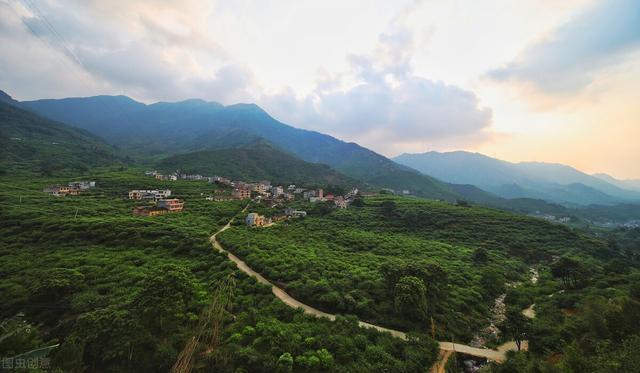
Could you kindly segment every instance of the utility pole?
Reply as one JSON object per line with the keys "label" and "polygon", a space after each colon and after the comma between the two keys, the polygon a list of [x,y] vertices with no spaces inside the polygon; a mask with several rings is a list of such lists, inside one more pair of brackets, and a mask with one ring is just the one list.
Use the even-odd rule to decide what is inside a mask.
{"label": "utility pole", "polygon": [[75,214],[74,219],[76,219],[78,214],[79,208],[76,208],[76,210]]}
{"label": "utility pole", "polygon": [[431,327],[432,339],[436,340],[435,339],[435,335],[436,329],[434,321],[432,315],[431,318]]}

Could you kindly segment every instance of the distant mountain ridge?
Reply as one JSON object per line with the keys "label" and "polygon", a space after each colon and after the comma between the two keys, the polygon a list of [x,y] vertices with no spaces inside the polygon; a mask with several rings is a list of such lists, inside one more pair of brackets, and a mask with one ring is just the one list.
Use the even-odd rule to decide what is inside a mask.
{"label": "distant mountain ridge", "polygon": [[640,179],[629,179],[623,180],[617,179],[607,174],[601,173],[597,173],[592,175],[593,176],[619,187],[619,188],[631,190],[640,192]]}
{"label": "distant mountain ridge", "polygon": [[585,205],[590,204],[613,204],[632,201],[640,203],[640,192],[623,188],[591,175],[586,174],[566,165],[540,162],[529,162],[513,163],[493,158],[477,153],[458,151],[445,153],[431,152],[417,154],[403,154],[393,159],[397,162],[418,170],[423,173],[450,183],[463,184],[470,184],[505,198],[534,198],[560,203]]}
{"label": "distant mountain ridge", "polygon": [[308,162],[326,164],[350,177],[378,186],[400,190],[409,190],[418,196],[452,201],[461,197],[443,183],[408,167],[398,164],[387,158],[355,143],[348,143],[318,132],[295,128],[277,121],[255,104],[239,104],[226,106],[213,102],[190,100],[174,103],[157,103],[149,105],[137,102],[125,96],[97,96],[84,98],[52,99],[20,102],[19,105],[41,115],[85,129],[103,138],[108,142],[132,153],[145,156],[156,156],[162,154],[181,153],[238,146],[263,139],[281,150]]}
{"label": "distant mountain ridge", "polygon": [[164,171],[173,171],[177,170],[191,174],[198,174],[210,176],[217,175],[239,180],[251,181],[268,180],[282,184],[315,185],[332,185],[347,188],[358,186],[359,182],[332,169],[328,165],[306,162],[276,149],[264,141],[260,140],[253,143],[231,148],[210,150],[202,150],[190,153],[174,155],[162,160],[158,164],[158,169]]}
{"label": "distant mountain ridge", "polygon": [[[292,179],[338,185],[356,180],[357,184],[405,190],[422,197],[452,201],[463,199],[487,206],[528,214],[549,214],[561,216],[576,214],[585,218],[632,219],[638,218],[636,205],[602,206],[590,206],[592,213],[586,214],[581,210],[543,201],[547,196],[536,190],[524,188],[514,183],[500,186],[505,195],[516,198],[507,199],[467,183],[447,183],[422,174],[407,166],[401,165],[354,143],[347,143],[321,133],[293,128],[272,118],[256,105],[242,104],[227,106],[200,100],[188,100],[177,103],[160,103],[149,105],[137,102],[125,96],[97,96],[86,99],[93,108],[87,109],[83,98],[18,102],[0,90],[0,102],[28,117],[29,122],[36,120],[42,122],[38,131],[49,135],[52,127],[63,131],[52,137],[37,140],[49,149],[35,147],[46,152],[34,153],[37,157],[17,159],[16,153],[29,154],[26,146],[16,152],[15,144],[6,141],[8,132],[5,126],[0,133],[2,161],[6,161],[9,153],[13,157],[7,164],[33,166],[41,163],[50,168],[43,160],[54,160],[54,167],[85,169],[92,166],[112,164],[124,160],[122,154],[143,153],[150,160],[156,162],[164,158],[160,166],[172,171],[179,168],[186,172],[205,173],[217,173],[226,169],[232,172],[227,176],[243,179],[266,177],[278,181]],[[31,106],[83,128],[91,128],[92,133],[48,120],[32,113],[36,110]],[[562,193],[568,188],[588,194],[597,194],[599,199],[615,198],[577,183],[560,187]],[[499,161],[504,168],[502,178],[509,182],[510,163],[485,157],[488,162]],[[114,156],[115,150],[98,137],[110,138],[110,142],[126,149],[126,153],[117,148],[118,156]],[[10,124],[8,128],[15,129],[13,121],[0,120],[0,125]],[[265,146],[252,149],[257,143]],[[63,143],[71,145],[64,147],[56,146]],[[487,175],[483,170],[478,176]],[[469,165],[466,170],[475,171]],[[16,108],[26,108],[28,112]]]}

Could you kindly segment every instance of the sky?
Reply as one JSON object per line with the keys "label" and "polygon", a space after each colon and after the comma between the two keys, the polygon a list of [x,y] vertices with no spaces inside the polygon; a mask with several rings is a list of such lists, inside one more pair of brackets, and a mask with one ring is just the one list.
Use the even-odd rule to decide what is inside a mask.
{"label": "sky", "polygon": [[299,0],[141,0],[0,0],[0,88],[19,100],[120,93],[146,103],[200,98],[227,104],[253,101],[279,120],[296,127],[314,130],[358,143],[390,157],[407,152],[468,150],[511,161],[539,161],[565,163],[588,173],[605,172],[617,178],[640,178],[640,1],[636,0],[423,0],[325,0],[321,1]]}

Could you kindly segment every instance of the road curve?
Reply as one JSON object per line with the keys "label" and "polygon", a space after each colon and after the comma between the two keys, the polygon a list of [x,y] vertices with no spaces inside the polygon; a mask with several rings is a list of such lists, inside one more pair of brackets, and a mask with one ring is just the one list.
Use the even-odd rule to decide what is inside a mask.
{"label": "road curve", "polygon": [[[241,259],[223,248],[217,239],[217,235],[230,228],[233,218],[229,223],[211,236],[210,240],[214,248],[221,253],[226,254],[230,260],[234,262],[240,270],[248,275],[256,278],[258,282],[270,286],[273,294],[287,305],[293,308],[302,308],[305,313],[318,317],[323,317],[333,321],[336,319],[336,315],[324,312],[301,302],[289,295],[286,291],[269,281],[263,276],[251,268]],[[440,350],[447,351],[457,352],[488,359],[500,363],[506,361],[506,352],[510,350],[516,350],[514,342],[508,342],[502,345],[496,350],[477,348],[466,345],[449,342],[439,342]],[[393,336],[405,340],[407,339],[407,334],[403,332],[368,323],[363,321],[359,321],[360,326],[366,328],[372,328],[382,332],[390,333]],[[242,211],[246,211],[246,207]]]}

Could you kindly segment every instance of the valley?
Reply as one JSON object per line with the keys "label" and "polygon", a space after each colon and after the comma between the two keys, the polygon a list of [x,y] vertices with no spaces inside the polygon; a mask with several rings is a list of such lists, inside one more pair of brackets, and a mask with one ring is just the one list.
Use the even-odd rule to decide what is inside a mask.
{"label": "valley", "polygon": [[[0,254],[5,262],[0,283],[0,318],[8,334],[1,336],[0,351],[14,361],[38,350],[41,365],[67,371],[178,371],[261,372],[284,371],[346,372],[450,370],[470,364],[492,372],[522,371],[526,366],[550,372],[588,365],[596,371],[608,371],[609,363],[624,366],[634,363],[638,332],[640,264],[638,227],[589,226],[595,217],[617,221],[635,218],[635,204],[576,206],[529,198],[502,198],[472,185],[452,184],[421,173],[354,144],[280,124],[255,105],[222,105],[198,101],[144,105],[119,96],[32,102],[5,101],[0,108],[3,148],[0,181]],[[123,135],[131,125],[141,125],[135,137]],[[500,299],[500,317],[495,317],[496,299]],[[49,116],[49,120],[23,109]]]}
{"label": "valley", "polygon": [[640,125],[640,0],[339,1],[110,0],[3,0],[0,9],[0,373],[640,373]]}

